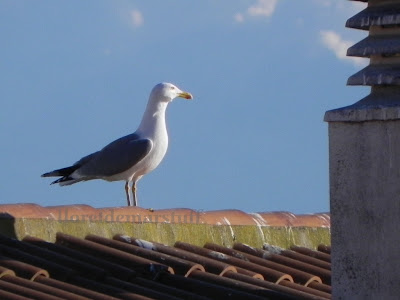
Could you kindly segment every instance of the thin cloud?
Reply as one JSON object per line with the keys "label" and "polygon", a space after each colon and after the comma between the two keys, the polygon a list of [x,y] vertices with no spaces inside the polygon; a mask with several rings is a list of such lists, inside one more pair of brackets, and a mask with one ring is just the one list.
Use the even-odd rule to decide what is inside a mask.
{"label": "thin cloud", "polygon": [[131,21],[134,27],[139,27],[143,25],[144,23],[144,18],[142,14],[142,13],[138,10],[135,9],[130,11],[130,15]]}
{"label": "thin cloud", "polygon": [[235,14],[234,18],[236,22],[240,23],[244,22],[244,17],[242,13],[239,13]]}
{"label": "thin cloud", "polygon": [[340,60],[348,61],[353,63],[354,65],[359,66],[365,65],[367,62],[365,59],[357,57],[348,57],[346,54],[348,48],[355,44],[353,41],[344,40],[339,34],[330,30],[325,31],[320,31],[320,38],[323,45],[334,53],[336,57]]}
{"label": "thin cloud", "polygon": [[277,4],[278,0],[257,0],[254,4],[247,8],[246,12],[234,14],[234,18],[236,22],[241,23],[245,21],[245,19],[249,18],[260,17],[270,17],[275,11]]}
{"label": "thin cloud", "polygon": [[340,11],[352,14],[360,11],[366,8],[367,4],[366,3],[351,1],[347,1],[327,0],[313,0],[314,3],[318,5],[322,6],[326,8],[332,8],[338,11]]}
{"label": "thin cloud", "polygon": [[355,11],[353,12],[358,12],[366,8],[367,6],[367,4],[366,3],[358,2],[351,2],[351,8]]}
{"label": "thin cloud", "polygon": [[274,12],[277,4],[277,0],[258,0],[257,3],[249,7],[247,11],[248,15],[253,16],[261,16],[270,17]]}

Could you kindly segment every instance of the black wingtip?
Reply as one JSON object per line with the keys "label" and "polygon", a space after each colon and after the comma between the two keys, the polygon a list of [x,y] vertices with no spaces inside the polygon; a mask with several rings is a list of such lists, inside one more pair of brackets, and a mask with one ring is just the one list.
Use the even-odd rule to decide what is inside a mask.
{"label": "black wingtip", "polygon": [[75,180],[71,177],[69,176],[65,176],[63,177],[62,177],[52,182],[51,184],[55,184],[65,182]]}
{"label": "black wingtip", "polygon": [[59,183],[65,180],[65,178],[63,177],[60,178],[52,182],[51,185]]}
{"label": "black wingtip", "polygon": [[41,177],[57,177],[61,176],[62,177],[71,175],[74,171],[80,167],[80,165],[74,165],[72,166],[55,170],[42,174]]}
{"label": "black wingtip", "polygon": [[53,170],[55,171],[47,172],[41,175],[41,177],[49,177],[60,176],[64,176],[59,174],[59,170]]}

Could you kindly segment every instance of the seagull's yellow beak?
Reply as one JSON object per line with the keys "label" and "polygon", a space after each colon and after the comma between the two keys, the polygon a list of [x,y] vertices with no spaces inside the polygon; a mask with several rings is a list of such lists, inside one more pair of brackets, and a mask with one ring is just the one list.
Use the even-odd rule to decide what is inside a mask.
{"label": "seagull's yellow beak", "polygon": [[180,97],[188,100],[193,99],[193,97],[190,93],[186,92],[182,92],[177,95]]}

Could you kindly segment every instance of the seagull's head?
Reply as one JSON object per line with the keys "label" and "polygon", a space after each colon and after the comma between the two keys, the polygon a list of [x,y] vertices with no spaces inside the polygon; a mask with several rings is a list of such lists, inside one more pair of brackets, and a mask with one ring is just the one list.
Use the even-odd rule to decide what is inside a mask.
{"label": "seagull's head", "polygon": [[151,93],[151,98],[156,99],[161,102],[170,102],[174,99],[178,97],[186,99],[193,99],[193,97],[190,93],[182,91],[176,86],[170,83],[158,83],[153,89]]}

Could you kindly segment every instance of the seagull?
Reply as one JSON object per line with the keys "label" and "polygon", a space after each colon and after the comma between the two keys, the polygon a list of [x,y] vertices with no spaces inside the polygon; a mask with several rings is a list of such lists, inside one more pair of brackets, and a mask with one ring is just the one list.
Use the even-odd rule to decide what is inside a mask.
{"label": "seagull", "polygon": [[69,185],[82,181],[97,179],[102,179],[108,181],[117,181],[124,180],[128,206],[138,206],[138,201],[136,191],[136,184],[143,176],[156,168],[165,156],[168,146],[168,137],[166,125],[165,114],[168,104],[178,97],[186,99],[194,99],[190,93],[182,91],[176,86],[170,83],[159,83],[151,91],[145,111],[138,129],[133,133],[118,139],[112,142],[99,151],[95,152],[84,157],[71,166],[55,170],[41,175],[43,177],[62,177],[50,183],[62,186]]}

